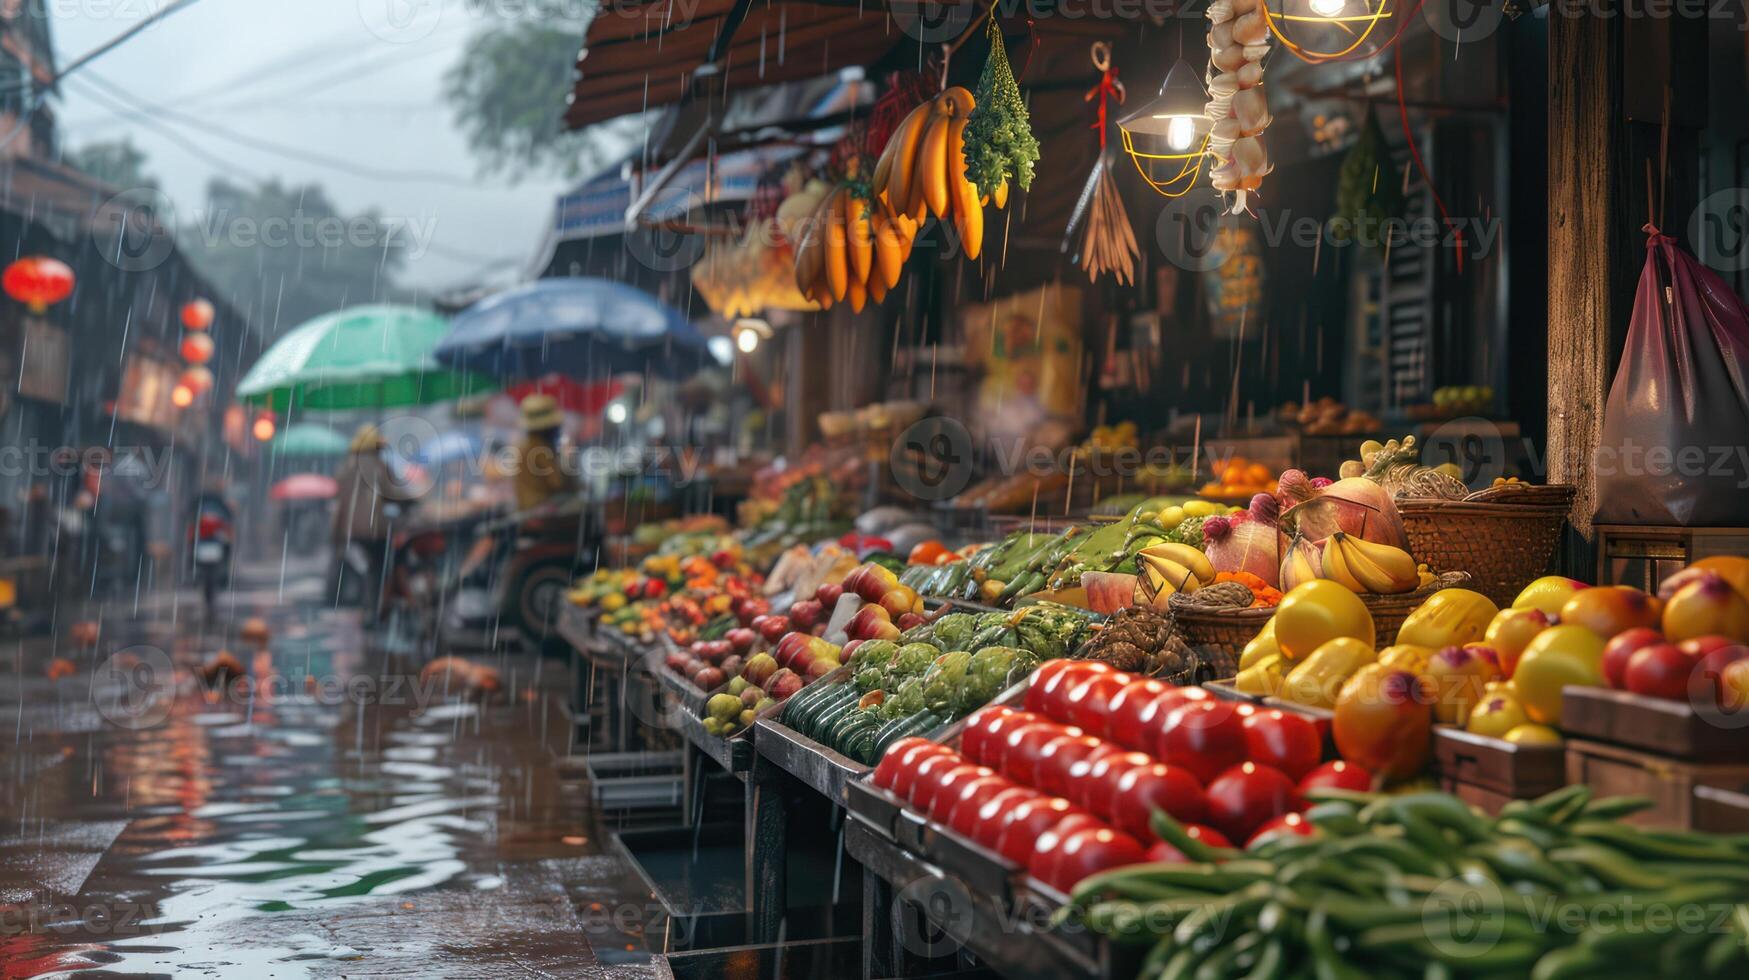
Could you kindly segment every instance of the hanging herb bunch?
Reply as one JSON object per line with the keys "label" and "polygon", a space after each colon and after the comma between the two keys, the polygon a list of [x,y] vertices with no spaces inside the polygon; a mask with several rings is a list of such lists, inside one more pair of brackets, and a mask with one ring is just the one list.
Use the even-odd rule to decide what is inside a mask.
{"label": "hanging herb bunch", "polygon": [[980,195],[988,195],[1001,207],[1005,203],[1010,177],[1024,190],[1030,188],[1039,154],[1038,142],[1031,130],[1027,108],[1012,70],[997,15],[992,11],[987,28],[990,50],[975,92],[975,105],[969,116],[964,135],[966,175],[977,187]]}

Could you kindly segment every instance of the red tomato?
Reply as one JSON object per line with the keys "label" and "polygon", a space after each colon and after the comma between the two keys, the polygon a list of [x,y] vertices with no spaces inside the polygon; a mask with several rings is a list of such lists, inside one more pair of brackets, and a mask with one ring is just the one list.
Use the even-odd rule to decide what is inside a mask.
{"label": "red tomato", "polygon": [[[1202,824],[1187,824],[1184,828],[1186,833],[1194,839],[1214,847],[1232,847],[1230,841],[1217,830]],[[1178,863],[1187,863],[1189,859],[1175,847],[1162,841],[1157,841],[1148,849],[1148,860]]]}
{"label": "red tomato", "polygon": [[1301,813],[1295,812],[1280,815],[1262,825],[1247,842],[1247,849],[1275,837],[1286,835],[1311,836],[1318,832],[1316,826]]}
{"label": "red tomato", "polygon": [[1044,794],[1030,788],[1011,784],[1008,788],[1001,791],[986,801],[978,810],[976,823],[970,833],[974,840],[988,848],[995,849],[1000,833],[1012,811],[1026,801],[1044,798]]}
{"label": "red tomato", "polygon": [[943,820],[951,829],[967,837],[972,837],[982,805],[1001,792],[1014,786],[1012,782],[999,775],[990,775],[968,781],[957,787],[952,802],[944,808],[938,805],[937,810],[941,812]]}
{"label": "red tomato", "polygon": [[1060,735],[1041,746],[1034,770],[1032,784],[1045,792],[1060,795],[1066,795],[1073,785],[1073,766],[1111,743],[1091,735]]}
{"label": "red tomato", "polygon": [[898,775],[909,753],[914,750],[926,747],[946,749],[919,737],[907,737],[897,741],[889,748],[877,765],[871,778],[874,785],[884,789],[893,789]]}
{"label": "red tomato", "polygon": [[1224,773],[1207,787],[1208,822],[1232,840],[1247,840],[1260,826],[1298,807],[1295,783],[1279,770],[1269,766],[1246,762]]}
{"label": "red tomato", "polygon": [[1142,840],[1154,839],[1150,823],[1154,809],[1163,810],[1182,823],[1195,823],[1205,819],[1207,805],[1201,784],[1184,768],[1158,763],[1130,768],[1119,779],[1112,799],[1111,820],[1116,827]]}
{"label": "red tomato", "polygon": [[1045,863],[1043,880],[1064,892],[1068,892],[1082,879],[1105,870],[1142,862],[1145,858],[1145,851],[1136,839],[1116,829],[1106,828],[1086,828],[1061,835],[1052,858]]}
{"label": "red tomato", "polygon": [[1623,686],[1630,692],[1650,697],[1672,700],[1683,700],[1688,696],[1690,676],[1700,661],[1670,643],[1654,643],[1635,650],[1628,658],[1623,675]]}
{"label": "red tomato", "polygon": [[1153,737],[1152,727],[1159,698],[1175,687],[1157,679],[1147,678],[1130,682],[1112,697],[1109,704],[1105,732],[1109,738],[1128,749],[1146,751],[1152,747]]}
{"label": "red tomato", "polygon": [[1296,790],[1302,796],[1312,789],[1330,788],[1361,792],[1371,791],[1373,784],[1373,776],[1360,765],[1342,759],[1322,764],[1301,778]]}
{"label": "red tomato", "polygon": [[1053,659],[1042,664],[1030,676],[1028,686],[1023,698],[1023,709],[1032,712],[1041,712],[1047,690],[1053,685],[1058,682],[1057,678],[1075,662],[1067,659]]}
{"label": "red tomato", "polygon": [[918,543],[910,552],[908,556],[908,564],[936,565],[944,556],[952,553],[940,540],[929,539]]}
{"label": "red tomato", "polygon": [[902,753],[890,789],[896,795],[909,800],[915,789],[918,776],[927,760],[934,758],[944,758],[948,760],[946,767],[965,761],[958,753],[947,747],[938,745],[914,746]]}
{"label": "red tomato", "polygon": [[947,811],[956,800],[959,790],[973,780],[996,774],[987,767],[966,763],[956,766],[941,770],[933,781],[933,788],[925,786],[921,778],[914,803],[922,811],[937,821],[945,820]]}
{"label": "red tomato", "polygon": [[[950,769],[966,764],[966,760],[956,752],[924,755],[911,770],[911,776],[905,797],[918,809],[926,812],[926,800],[933,794],[942,775]],[[900,778],[900,785],[904,783],[903,773]]]}
{"label": "red tomato", "polygon": [[1138,752],[1119,752],[1100,757],[1088,770],[1085,778],[1075,788],[1078,793],[1077,802],[1094,813],[1107,814],[1111,812],[1114,794],[1120,779],[1130,769],[1154,764],[1157,760],[1147,754]]}
{"label": "red tomato", "polygon": [[1005,737],[1014,729],[1023,725],[1049,721],[1043,716],[1036,713],[1010,710],[1006,713],[997,713],[984,718],[978,731],[968,726],[962,733],[961,749],[972,761],[998,768]]}
{"label": "red tomato", "polygon": [[1243,721],[1249,760],[1275,767],[1297,781],[1317,766],[1322,753],[1322,739],[1316,725],[1302,715],[1275,709],[1252,712]]}
{"label": "red tomato", "polygon": [[1245,761],[1247,750],[1244,715],[1233,702],[1215,699],[1191,701],[1174,709],[1167,717],[1156,741],[1155,754],[1160,760],[1186,768],[1206,785],[1226,770]]}
{"label": "red tomato", "polygon": [[1045,744],[1062,735],[1081,735],[1081,730],[1049,722],[1038,722],[1007,730],[993,761],[1002,771],[1018,782],[1036,787],[1036,767]]}
{"label": "red tomato", "polygon": [[1100,661],[1051,661],[1044,666],[1049,667],[1053,663],[1065,664],[1038,683],[1035,671],[1035,683],[1030,686],[1024,704],[1028,710],[1039,712],[1054,720],[1065,721],[1069,720],[1068,705],[1068,696],[1070,692],[1093,676],[1114,673],[1114,669]]}
{"label": "red tomato", "polygon": [[1036,840],[1054,826],[1071,816],[1092,816],[1066,799],[1042,796],[1035,799],[1020,802],[1004,815],[996,836],[996,848],[999,854],[1017,864],[1025,865],[1028,861]]}
{"label": "red tomato", "polygon": [[1068,722],[1090,731],[1106,731],[1109,709],[1112,698],[1135,678],[1121,671],[1095,674],[1079,682],[1069,691],[1065,704]]}
{"label": "red tomato", "polygon": [[991,705],[979,709],[966,718],[961,737],[960,750],[968,759],[983,764],[982,752],[987,743],[986,737],[987,727],[998,719],[1017,713],[1007,706]]}

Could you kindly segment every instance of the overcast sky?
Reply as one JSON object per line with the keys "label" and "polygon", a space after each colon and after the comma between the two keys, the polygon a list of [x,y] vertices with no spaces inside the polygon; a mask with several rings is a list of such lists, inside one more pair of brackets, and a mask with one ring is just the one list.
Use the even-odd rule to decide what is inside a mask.
{"label": "overcast sky", "polygon": [[[157,177],[184,219],[201,207],[206,182],[227,167],[231,176],[276,177],[291,183],[319,182],[346,214],[374,207],[386,216],[431,224],[434,248],[408,265],[400,281],[409,286],[440,289],[472,282],[492,260],[513,259],[524,265],[537,249],[563,181],[546,177],[513,184],[505,177],[481,177],[441,96],[441,79],[482,17],[458,0],[198,0],[85,68],[146,102],[162,105],[249,138],[294,145],[376,170],[438,172],[464,179],[470,186],[366,176],[245,146],[176,120],[146,121],[119,115],[75,75],[55,106],[67,148],[127,136],[148,155],[148,171]],[[65,64],[167,5],[171,0],[48,0],[59,64]],[[177,138],[195,143],[204,156],[177,144]]]}

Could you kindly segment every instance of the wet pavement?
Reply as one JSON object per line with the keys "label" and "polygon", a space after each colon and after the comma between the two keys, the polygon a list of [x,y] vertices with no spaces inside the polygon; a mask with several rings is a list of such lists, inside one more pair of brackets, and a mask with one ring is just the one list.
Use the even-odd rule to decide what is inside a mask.
{"label": "wet pavement", "polygon": [[[649,896],[623,860],[608,855],[607,832],[589,812],[587,788],[564,762],[573,738],[563,705],[569,681],[562,665],[521,654],[476,658],[501,670],[505,690],[485,701],[460,697],[447,678],[419,678],[426,654],[385,652],[368,643],[355,611],[328,609],[320,575],[257,568],[233,591],[211,630],[184,596],[103,608],[99,642],[80,647],[70,621],[56,637],[0,644],[0,723],[13,729],[16,747],[0,763],[0,978],[83,976],[338,977],[653,976],[639,917],[603,916],[603,909],[647,907]],[[249,669],[252,681],[227,687],[202,680],[199,669],[221,646],[230,648]],[[248,617],[262,617],[271,635],[265,649],[251,650],[236,635]],[[50,681],[44,671],[55,655],[73,660],[77,674]]]}

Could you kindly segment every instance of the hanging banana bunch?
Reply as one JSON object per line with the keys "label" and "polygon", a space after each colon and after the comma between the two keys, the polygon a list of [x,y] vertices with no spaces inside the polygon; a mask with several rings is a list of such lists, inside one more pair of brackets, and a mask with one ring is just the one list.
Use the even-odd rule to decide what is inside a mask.
{"label": "hanging banana bunch", "polygon": [[1269,25],[1263,0],[1212,0],[1206,12],[1211,24],[1208,37],[1211,55],[1206,84],[1211,96],[1205,112],[1213,124],[1207,148],[1216,162],[1209,175],[1216,190],[1236,193],[1232,213],[1245,212],[1248,192],[1257,190],[1270,167],[1261,137],[1271,120],[1262,83],[1262,60],[1268,52]]}
{"label": "hanging banana bunch", "polygon": [[902,264],[909,255],[917,227],[908,215],[894,213],[870,187],[870,181],[859,179],[860,161],[851,160],[845,180],[830,189],[800,226],[795,254],[795,282],[802,295],[813,299],[824,310],[836,303],[847,302],[859,313],[871,298],[878,304],[897,283]]}

